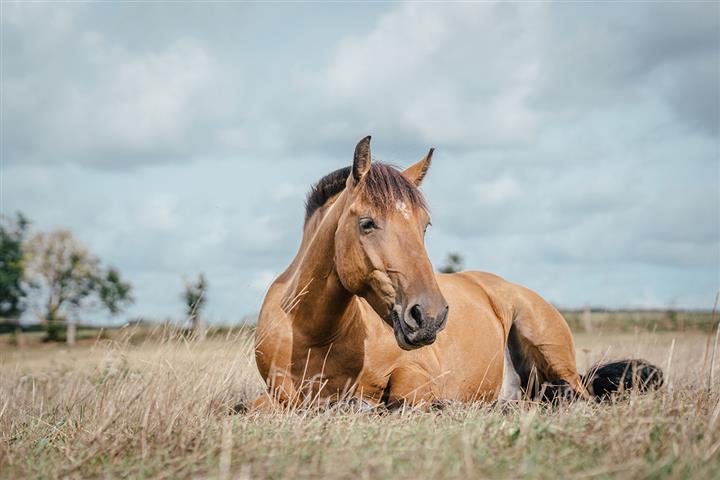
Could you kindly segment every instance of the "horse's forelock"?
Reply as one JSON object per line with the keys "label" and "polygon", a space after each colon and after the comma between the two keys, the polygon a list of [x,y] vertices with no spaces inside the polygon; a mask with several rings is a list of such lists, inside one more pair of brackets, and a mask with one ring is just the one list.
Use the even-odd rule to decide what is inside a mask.
{"label": "horse's forelock", "polygon": [[424,197],[416,185],[405,177],[400,170],[390,165],[381,163],[374,163],[372,167],[364,179],[364,186],[363,186],[365,198],[373,207],[382,212],[386,212],[391,208],[395,208],[398,201],[402,201],[409,207],[427,209]]}
{"label": "horse's forelock", "polygon": [[[366,199],[373,207],[382,212],[386,212],[400,200],[408,206],[427,209],[424,198],[417,186],[405,177],[401,171],[390,165],[378,162],[373,162],[372,166],[363,179],[363,193]],[[347,178],[350,174],[352,167],[346,167],[330,173],[313,185],[306,199],[306,213],[305,222],[331,198],[340,193],[345,188]]]}

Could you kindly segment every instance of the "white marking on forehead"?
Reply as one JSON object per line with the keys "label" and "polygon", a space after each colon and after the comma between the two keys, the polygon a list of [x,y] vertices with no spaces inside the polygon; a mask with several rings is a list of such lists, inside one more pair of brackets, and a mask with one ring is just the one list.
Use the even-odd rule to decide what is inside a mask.
{"label": "white marking on forehead", "polygon": [[410,217],[410,213],[405,202],[397,200],[395,204],[396,209],[402,214],[405,219],[409,219]]}

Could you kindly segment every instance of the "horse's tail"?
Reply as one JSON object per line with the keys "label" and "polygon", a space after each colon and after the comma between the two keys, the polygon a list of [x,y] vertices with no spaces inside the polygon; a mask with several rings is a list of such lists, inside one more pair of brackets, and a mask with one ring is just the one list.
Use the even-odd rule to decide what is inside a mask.
{"label": "horse's tail", "polygon": [[606,399],[613,394],[633,390],[644,392],[657,389],[663,385],[663,373],[660,368],[642,359],[629,359],[593,366],[586,375],[582,376],[582,380],[591,394],[598,399]]}

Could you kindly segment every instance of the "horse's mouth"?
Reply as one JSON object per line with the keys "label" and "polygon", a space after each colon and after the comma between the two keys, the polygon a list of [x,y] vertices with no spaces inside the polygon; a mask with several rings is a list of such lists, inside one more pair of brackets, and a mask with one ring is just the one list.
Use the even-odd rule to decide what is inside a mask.
{"label": "horse's mouth", "polygon": [[398,345],[402,349],[407,351],[416,349],[433,342],[435,337],[433,336],[432,341],[426,342],[421,342],[415,341],[409,338],[409,332],[407,332],[406,327],[401,319],[399,311],[401,307],[395,306],[390,312],[390,322],[393,328],[395,338]]}

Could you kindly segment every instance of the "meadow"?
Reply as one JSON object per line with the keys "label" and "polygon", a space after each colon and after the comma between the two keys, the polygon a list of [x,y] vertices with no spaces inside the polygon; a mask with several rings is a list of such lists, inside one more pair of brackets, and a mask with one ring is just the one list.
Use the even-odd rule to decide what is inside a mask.
{"label": "meadow", "polygon": [[252,328],[220,331],[200,342],[161,328],[145,333],[130,328],[82,341],[75,347],[39,343],[18,348],[0,343],[0,478],[13,478],[521,478],[720,478],[720,371],[709,385],[708,332],[701,329],[673,330],[637,327],[627,332],[604,323],[591,332],[576,333],[578,361],[582,371],[600,360],[640,356],[663,367],[668,381],[661,390],[645,395],[631,394],[604,404],[577,402],[552,406],[527,402],[508,405],[451,406],[440,411],[372,414],[343,410],[301,411],[267,414],[232,414],[234,405],[248,402],[263,388],[252,355]]}

